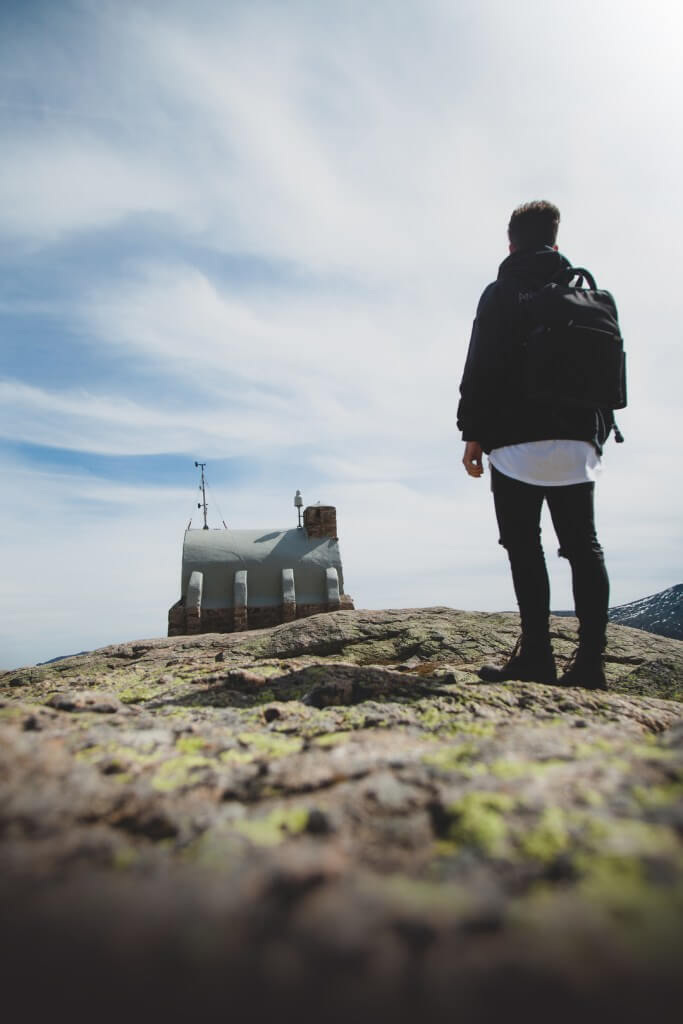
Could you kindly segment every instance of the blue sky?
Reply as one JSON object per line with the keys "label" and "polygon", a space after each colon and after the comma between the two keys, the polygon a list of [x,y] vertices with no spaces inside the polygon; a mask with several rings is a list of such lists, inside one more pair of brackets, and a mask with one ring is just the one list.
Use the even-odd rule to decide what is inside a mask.
{"label": "blue sky", "polygon": [[[352,3],[62,0],[5,3],[0,6],[0,116],[4,151],[0,167],[0,465],[3,472],[0,667],[10,667],[112,642],[165,633],[166,610],[178,598],[182,533],[196,503],[195,458],[208,462],[212,518],[238,528],[294,524],[293,493],[338,505],[346,586],[361,608],[434,604],[491,610],[515,605],[503,551],[498,547],[487,484],[465,478],[455,420],[457,388],[477,298],[506,254],[505,225],[513,207],[529,198],[549,197],[563,210],[559,246],[617,296],[629,356],[631,405],[619,418],[628,443],[608,449],[598,497],[599,527],[611,571],[613,604],[634,599],[681,581],[680,387],[681,347],[677,253],[681,208],[683,74],[678,52],[683,17],[673,3],[464,0]],[[568,572],[545,525],[555,607],[571,607]]]}

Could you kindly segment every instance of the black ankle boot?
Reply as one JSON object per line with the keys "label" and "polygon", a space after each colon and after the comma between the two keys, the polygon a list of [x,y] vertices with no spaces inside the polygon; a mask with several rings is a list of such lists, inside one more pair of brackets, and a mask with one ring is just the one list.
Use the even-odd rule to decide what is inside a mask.
{"label": "black ankle boot", "polygon": [[590,689],[608,689],[604,669],[603,653],[599,650],[586,648],[579,645],[575,651],[559,681],[559,685],[585,688]]}
{"label": "black ankle boot", "polygon": [[539,682],[554,685],[557,681],[556,669],[551,644],[536,645],[532,646],[524,643],[520,638],[506,663],[501,666],[489,664],[483,666],[478,672],[479,677],[486,682],[502,682],[510,680]]}

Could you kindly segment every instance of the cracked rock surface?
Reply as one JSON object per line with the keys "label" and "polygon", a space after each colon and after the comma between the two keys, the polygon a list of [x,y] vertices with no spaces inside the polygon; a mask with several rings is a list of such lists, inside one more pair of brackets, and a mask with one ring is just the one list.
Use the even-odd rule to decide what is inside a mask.
{"label": "cracked rock surface", "polygon": [[[640,1019],[657,1008],[680,1004],[683,935],[683,642],[610,625],[606,693],[525,683],[482,684],[476,667],[514,646],[518,617],[435,608],[328,613],[261,631],[142,640],[0,675],[0,870],[4,910],[2,963],[24,999],[25,1018],[67,995],[73,1014],[117,1020],[132,1007],[163,1020],[244,1004],[249,1019],[344,1020],[452,1020],[457,1006],[464,1019],[487,1020],[522,1011],[526,1017]],[[575,648],[576,621],[553,619],[553,644],[560,666]]]}

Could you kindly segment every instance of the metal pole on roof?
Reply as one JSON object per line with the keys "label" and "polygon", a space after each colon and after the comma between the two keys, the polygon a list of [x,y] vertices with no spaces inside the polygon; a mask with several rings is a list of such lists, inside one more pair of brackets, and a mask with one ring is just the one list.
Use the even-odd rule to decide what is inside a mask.
{"label": "metal pole on roof", "polygon": [[201,481],[199,488],[202,492],[202,502],[198,503],[197,507],[202,509],[204,521],[203,529],[208,530],[209,528],[207,522],[207,507],[205,485],[205,478],[204,471],[207,463],[200,463],[195,461],[195,467],[200,468],[201,474]]}

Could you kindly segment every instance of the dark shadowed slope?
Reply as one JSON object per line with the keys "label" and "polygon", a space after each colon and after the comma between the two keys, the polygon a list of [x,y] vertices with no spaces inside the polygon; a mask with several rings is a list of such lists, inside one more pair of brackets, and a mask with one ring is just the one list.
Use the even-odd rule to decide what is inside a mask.
{"label": "dark shadowed slope", "polygon": [[648,631],[662,636],[683,639],[683,584],[677,584],[659,593],[610,609],[610,620],[616,623]]}

